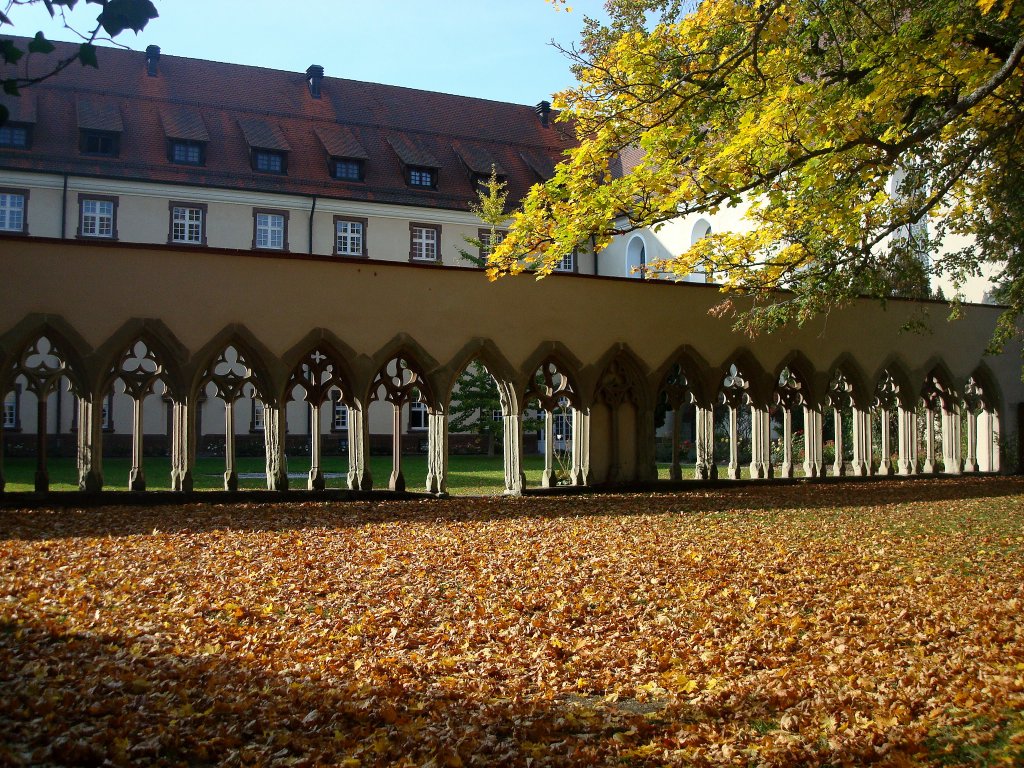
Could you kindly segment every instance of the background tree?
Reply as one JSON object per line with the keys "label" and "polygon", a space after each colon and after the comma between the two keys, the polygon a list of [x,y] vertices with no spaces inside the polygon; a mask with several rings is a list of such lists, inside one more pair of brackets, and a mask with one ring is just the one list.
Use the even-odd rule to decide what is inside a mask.
{"label": "background tree", "polygon": [[[676,257],[651,267],[680,277],[704,269],[730,293],[717,310],[736,314],[738,326],[751,333],[806,319],[862,294],[881,298],[912,288],[926,290],[926,278],[943,272],[960,285],[988,264],[997,265],[1009,304],[994,345],[1011,335],[1024,304],[1024,283],[1019,254],[1024,222],[1018,170],[1024,163],[1020,134],[1024,118],[1022,5],[1011,0],[703,0],[694,6],[675,0],[609,0],[607,24],[588,20],[580,47],[569,51],[580,85],[556,97],[561,120],[571,121],[580,139],[548,183],[533,187],[506,238],[489,259],[490,277],[533,269],[544,275],[576,245],[593,235],[601,248],[614,236],[691,214],[746,204],[747,231],[716,231]],[[610,170],[626,148],[642,150],[642,159],[617,177]],[[949,234],[971,236],[971,245],[939,256],[937,250]],[[929,229],[927,244],[918,236]]]}
{"label": "background tree", "polygon": [[460,377],[451,398],[449,428],[452,433],[468,433],[480,435],[484,440],[488,457],[494,455],[496,443],[502,434],[503,424],[500,418],[495,420],[492,414],[501,412],[501,406],[495,382],[485,367],[474,362],[470,364]]}
{"label": "background tree", "polygon": [[[25,75],[5,73],[0,79],[0,86],[6,95],[17,96],[22,89],[49,78],[76,62],[86,66],[98,67],[96,40],[100,38],[101,32],[110,40],[129,29],[139,33],[150,20],[159,16],[151,0],[87,0],[88,4],[100,6],[100,10],[91,29],[81,33],[73,27],[67,15],[78,4],[78,0],[9,0],[0,12],[0,32],[7,31],[6,27],[14,24],[11,17],[16,7],[42,2],[51,16],[61,15],[67,28],[80,37],[81,41],[73,53],[61,59],[53,66],[41,74]],[[11,39],[0,39],[0,61],[7,66],[17,64],[25,55],[34,53],[49,54],[56,48],[41,32],[37,32],[24,48]],[[0,125],[7,121],[9,114],[8,109],[0,103]]]}

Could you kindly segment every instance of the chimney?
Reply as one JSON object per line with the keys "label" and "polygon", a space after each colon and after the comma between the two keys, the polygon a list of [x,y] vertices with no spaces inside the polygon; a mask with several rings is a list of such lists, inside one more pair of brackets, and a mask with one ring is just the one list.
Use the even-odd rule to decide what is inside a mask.
{"label": "chimney", "polygon": [[550,102],[546,100],[543,100],[536,105],[535,110],[540,119],[542,126],[547,127],[549,124],[549,119],[551,111],[551,106]]}
{"label": "chimney", "polygon": [[321,65],[309,65],[306,71],[306,77],[311,97],[319,99],[321,96],[321,85],[324,75],[324,69]]}
{"label": "chimney", "polygon": [[149,45],[146,50],[147,75],[151,77],[156,77],[158,74],[158,64],[160,57],[160,47],[155,45]]}

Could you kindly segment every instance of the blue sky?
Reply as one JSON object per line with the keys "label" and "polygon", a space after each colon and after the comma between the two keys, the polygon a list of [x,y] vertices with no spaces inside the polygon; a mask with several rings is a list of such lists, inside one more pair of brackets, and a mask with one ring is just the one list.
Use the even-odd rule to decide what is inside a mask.
{"label": "blue sky", "polygon": [[[329,75],[532,105],[573,84],[568,61],[549,44],[552,39],[567,47],[578,40],[585,15],[600,16],[602,0],[570,0],[571,11],[556,10],[546,0],[320,0],[154,0],[160,14],[137,38],[131,31],[120,36],[117,41],[139,51],[154,43],[170,54],[303,72],[312,63],[323,65]],[[75,35],[50,19],[41,3],[11,10],[14,29],[5,25],[1,32],[31,35],[41,29],[50,39],[73,40]],[[99,8],[81,1],[69,17],[78,30],[89,29]]]}

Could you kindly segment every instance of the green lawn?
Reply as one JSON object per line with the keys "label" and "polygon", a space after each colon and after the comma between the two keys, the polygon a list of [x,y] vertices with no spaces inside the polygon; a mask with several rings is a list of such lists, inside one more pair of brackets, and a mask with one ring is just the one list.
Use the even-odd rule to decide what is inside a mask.
{"label": "green lawn", "polygon": [[[498,495],[504,488],[502,456],[452,456],[449,461],[449,489],[451,493],[467,495]],[[3,466],[7,492],[34,490],[35,458],[6,458]],[[224,460],[217,458],[197,458],[194,476],[195,489],[200,490],[217,490],[223,487]],[[264,476],[265,460],[261,457],[241,457],[236,460],[240,489],[261,489],[267,487]],[[48,466],[52,490],[77,490],[77,471],[74,460],[69,458],[50,459]],[[127,490],[131,461],[126,458],[105,458],[103,463],[105,488],[109,490]],[[147,456],[144,465],[148,490],[166,490],[170,488],[169,458]],[[426,456],[416,455],[403,457],[403,469],[408,490],[418,490],[425,487],[427,468]],[[345,457],[331,456],[324,459],[323,467],[328,488],[346,488],[347,461]],[[305,488],[310,463],[308,457],[289,457],[290,484],[292,488]],[[391,457],[373,455],[370,462],[375,487],[386,487],[391,471]],[[525,472],[528,485],[539,486],[543,465],[543,456],[525,456]],[[259,477],[242,477],[248,473]]]}
{"label": "green lawn", "polygon": [[[462,495],[499,495],[504,487],[502,457],[498,456],[450,456],[448,484],[450,493]],[[34,487],[35,458],[6,458],[3,467],[7,492],[32,491]],[[220,490],[223,486],[224,461],[222,457],[197,458],[194,479],[196,490]],[[240,489],[262,489],[267,486],[264,476],[265,460],[261,457],[240,457],[236,461]],[[77,490],[77,472],[74,460],[69,458],[54,458],[49,461],[51,491]],[[131,463],[129,458],[104,458],[104,488],[108,490],[127,490]],[[148,490],[168,490],[170,486],[169,458],[164,457],[147,457],[144,464]],[[427,469],[426,456],[415,455],[402,458],[407,490],[419,490],[425,487]],[[346,457],[332,456],[324,459],[327,488],[346,488],[347,462]],[[305,488],[309,467],[309,456],[289,457],[290,486],[294,489]],[[391,473],[391,458],[387,456],[372,456],[370,463],[375,488],[386,487]],[[527,487],[539,487],[543,466],[543,456],[529,455],[523,458]],[[670,466],[661,462],[658,466],[659,480],[669,480]],[[692,479],[694,468],[692,464],[683,464],[683,479]],[[741,478],[749,479],[749,466],[741,466]],[[720,477],[725,477],[725,467],[719,467]]]}

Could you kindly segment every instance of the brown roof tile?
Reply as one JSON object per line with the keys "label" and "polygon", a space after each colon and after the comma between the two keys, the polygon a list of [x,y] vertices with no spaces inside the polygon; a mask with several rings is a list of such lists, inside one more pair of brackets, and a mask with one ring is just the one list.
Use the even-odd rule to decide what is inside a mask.
{"label": "brown roof tile", "polygon": [[432,168],[440,168],[441,164],[430,151],[424,146],[424,142],[415,137],[400,134],[387,137],[388,142],[405,165],[410,166],[420,166]]}
{"label": "brown roof tile", "polygon": [[528,150],[524,150],[519,153],[522,159],[541,180],[548,180],[554,176],[555,162],[549,154]]}
{"label": "brown roof tile", "polygon": [[507,172],[495,158],[484,148],[478,145],[464,142],[455,142],[453,147],[466,166],[472,173],[487,176],[491,174],[492,166],[496,169],[497,174],[501,176],[507,176]]}
{"label": "brown roof tile", "polygon": [[191,108],[175,106],[166,106],[159,109],[161,121],[167,138],[191,141],[208,142],[210,137],[202,117],[199,112]]}
{"label": "brown roof tile", "polygon": [[[490,168],[484,153],[507,173],[510,204],[522,198],[540,175],[549,175],[554,163],[573,142],[561,125],[542,126],[533,107],[331,77],[323,78],[321,99],[311,98],[303,72],[289,72],[184,58],[162,53],[158,77],[147,77],[143,52],[100,47],[98,69],[74,66],[24,92],[35,98],[36,121],[31,151],[0,150],[0,168],[294,194],[461,210],[477,199],[467,165]],[[80,122],[105,130],[122,129],[118,158],[81,155],[78,131]],[[204,166],[182,166],[167,161],[164,138],[172,133],[187,134],[173,138],[208,141]],[[365,179],[354,184],[330,178],[324,150],[350,157],[365,156]],[[255,174],[250,165],[250,146],[290,151],[286,175]],[[409,188],[399,161],[438,168],[438,187],[431,190]],[[75,47],[58,43],[54,53],[18,63],[18,75],[42,75],[56,58],[69,55]],[[470,157],[454,152],[455,144],[480,148]],[[81,113],[80,104],[109,105]]]}
{"label": "brown roof tile", "polygon": [[314,131],[330,157],[360,159],[367,160],[370,156],[348,127],[336,125],[316,125]]}
{"label": "brown roof tile", "polygon": [[239,118],[238,123],[250,148],[259,148],[289,152],[291,148],[283,133],[277,125],[267,120],[256,118]]}
{"label": "brown roof tile", "polygon": [[77,116],[78,128],[84,130],[95,130],[115,132],[121,133],[124,129],[124,124],[119,106],[113,102],[86,97],[78,97],[77,102]]}
{"label": "brown roof tile", "polygon": [[34,124],[36,121],[37,101],[36,96],[33,92],[22,93],[21,97],[0,96],[0,103],[8,109],[9,116],[9,120],[13,122]]}

